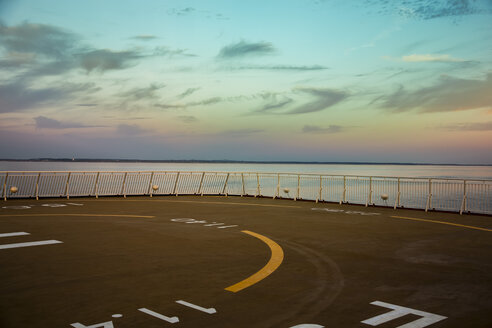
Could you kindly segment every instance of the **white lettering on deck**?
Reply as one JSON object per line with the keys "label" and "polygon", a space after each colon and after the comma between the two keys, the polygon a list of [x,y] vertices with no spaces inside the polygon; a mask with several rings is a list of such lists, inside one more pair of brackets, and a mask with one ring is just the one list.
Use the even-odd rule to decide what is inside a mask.
{"label": "white lettering on deck", "polygon": [[199,311],[204,312],[208,314],[213,314],[217,312],[215,308],[204,308],[199,306],[182,300],[177,300],[176,303],[192,308]]}
{"label": "white lettering on deck", "polygon": [[426,327],[442,320],[446,319],[447,317],[434,314],[413,309],[392,304],[379,301],[375,301],[370,303],[370,304],[387,308],[394,310],[371,318],[360,322],[373,326],[377,326],[398,318],[402,317],[409,314],[417,315],[423,317],[421,318],[406,324],[396,327],[399,328],[421,328]]}
{"label": "white lettering on deck", "polygon": [[75,328],[114,328],[112,321],[107,321],[109,322],[100,323],[89,326],[86,326],[80,323],[72,323],[71,326]]}
{"label": "white lettering on deck", "polygon": [[173,317],[168,317],[160,314],[151,310],[145,308],[141,308],[137,310],[159,319],[173,324],[179,322],[179,318],[175,316]]}

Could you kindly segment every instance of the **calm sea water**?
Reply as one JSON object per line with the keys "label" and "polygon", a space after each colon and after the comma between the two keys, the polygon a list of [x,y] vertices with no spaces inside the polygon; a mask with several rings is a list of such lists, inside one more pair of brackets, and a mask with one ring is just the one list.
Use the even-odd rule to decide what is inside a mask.
{"label": "calm sea water", "polygon": [[423,177],[446,178],[475,179],[492,179],[492,166],[457,166],[435,165],[360,165],[338,164],[269,164],[247,163],[115,163],[111,162],[103,163],[59,162],[14,162],[0,161],[0,171],[182,171],[186,172],[193,171],[248,172],[279,173],[308,173],[332,175],[388,176],[399,177]]}

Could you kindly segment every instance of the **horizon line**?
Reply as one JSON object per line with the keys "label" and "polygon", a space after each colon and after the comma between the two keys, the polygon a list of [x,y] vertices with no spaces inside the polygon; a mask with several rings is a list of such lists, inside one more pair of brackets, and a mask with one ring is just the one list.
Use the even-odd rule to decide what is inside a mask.
{"label": "horizon line", "polygon": [[375,162],[353,161],[292,161],[286,160],[282,161],[278,160],[263,161],[259,160],[229,160],[225,159],[215,160],[193,159],[173,159],[169,160],[143,159],[122,159],[86,158],[42,158],[20,159],[14,159],[10,158],[2,159],[0,157],[0,161],[7,161],[12,162],[16,161],[23,162],[92,162],[102,163],[104,162],[111,163],[115,163],[119,162],[128,163],[198,163],[249,164],[334,164],[357,165],[417,165],[450,166],[492,166],[492,164],[480,164],[476,163],[472,164],[456,163],[429,163],[407,162]]}

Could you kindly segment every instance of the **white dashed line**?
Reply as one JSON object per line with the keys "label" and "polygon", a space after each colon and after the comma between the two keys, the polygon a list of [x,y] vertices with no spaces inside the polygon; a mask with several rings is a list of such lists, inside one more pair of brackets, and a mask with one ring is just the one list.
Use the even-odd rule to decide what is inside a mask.
{"label": "white dashed line", "polygon": [[227,226],[222,226],[216,227],[219,229],[223,229],[232,227],[236,227],[239,225],[231,225]]}
{"label": "white dashed line", "polygon": [[30,235],[30,233],[24,232],[13,232],[11,233],[4,233],[0,234],[0,237],[8,237],[21,236]]}
{"label": "white dashed line", "polygon": [[6,244],[0,245],[0,249],[7,249],[24,247],[39,246],[46,245],[63,243],[63,242],[56,240],[47,240],[43,241],[38,241],[32,242],[18,243]]}

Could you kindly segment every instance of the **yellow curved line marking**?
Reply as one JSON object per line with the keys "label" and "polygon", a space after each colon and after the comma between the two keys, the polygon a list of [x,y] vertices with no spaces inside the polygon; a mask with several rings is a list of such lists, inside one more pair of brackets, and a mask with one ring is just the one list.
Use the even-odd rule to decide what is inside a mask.
{"label": "yellow curved line marking", "polygon": [[73,216],[94,217],[120,217],[139,218],[155,218],[155,216],[132,215],[127,215],[123,214],[119,215],[99,214],[63,214],[57,213],[55,214],[20,214],[4,215],[0,215],[0,217],[20,217],[41,216]]}
{"label": "yellow curved line marking", "polygon": [[271,257],[267,264],[261,269],[257,272],[249,277],[237,283],[224,289],[236,293],[264,279],[276,270],[281,264],[284,258],[284,254],[282,248],[276,243],[270,239],[262,235],[249,231],[245,230],[241,232],[251,235],[259,239],[268,245],[271,251]]}
{"label": "yellow curved line marking", "polygon": [[484,231],[492,232],[492,229],[483,228],[481,227],[471,226],[453,223],[441,221],[430,220],[426,219],[415,218],[396,216],[391,216],[392,218],[396,218],[410,220],[428,222],[447,225],[456,226],[464,228],[479,230]]}

